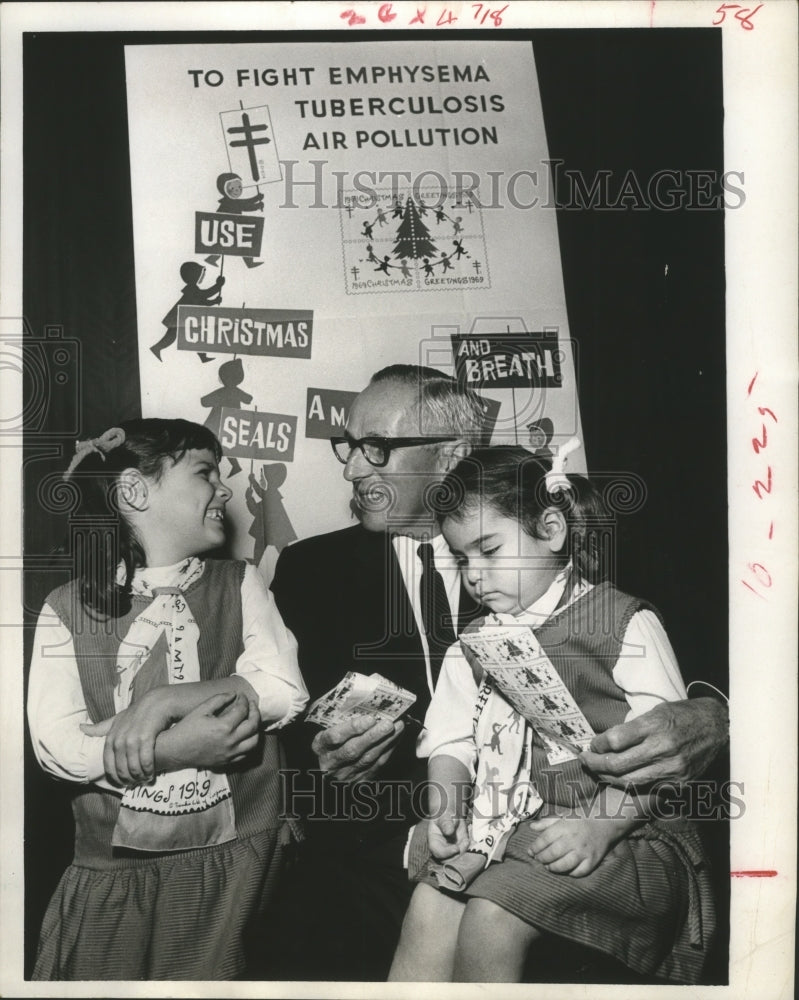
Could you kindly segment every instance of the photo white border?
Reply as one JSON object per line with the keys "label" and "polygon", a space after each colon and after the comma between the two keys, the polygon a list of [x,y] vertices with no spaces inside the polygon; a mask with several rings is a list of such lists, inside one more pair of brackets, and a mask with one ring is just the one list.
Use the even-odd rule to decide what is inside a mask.
{"label": "photo white border", "polygon": [[[796,863],[797,631],[797,228],[797,5],[791,0],[765,0],[746,31],[731,9],[719,29],[723,34],[725,169],[744,173],[745,203],[725,218],[730,605],[731,778],[745,783],[746,815],[730,824],[732,871],[777,870],[776,878],[732,878],[729,987],[647,987],[534,985],[490,987],[491,997],[650,997],[681,989],[681,995],[781,1000],[793,996]],[[22,317],[22,33],[26,31],[337,30],[347,27],[340,14],[348,8],[366,16],[363,30],[407,28],[407,16],[382,26],[376,17],[381,1],[349,3],[4,3],[0,9],[1,81],[0,172],[0,318]],[[201,984],[32,983],[22,980],[23,853],[20,804],[23,798],[22,628],[3,629],[0,681],[0,892],[0,992],[3,996],[362,997],[461,997],[486,994],[485,987],[253,982]],[[712,27],[719,3],[674,0],[614,2],[510,2],[504,12],[502,28]],[[21,622],[21,439],[0,438],[0,608],[3,622]],[[0,420],[22,411],[20,375],[0,364]],[[751,485],[765,473],[764,457],[774,473],[768,509],[779,545],[763,536],[763,508]],[[395,2],[392,10],[447,7],[459,18],[452,28],[471,28],[472,3]],[[755,455],[751,441],[761,430],[756,406],[768,407],[780,421],[769,430],[768,454]],[[762,597],[742,585],[750,563],[767,564],[773,584]],[[743,0],[739,7],[757,8],[756,0]],[[755,391],[746,391],[756,373]]]}

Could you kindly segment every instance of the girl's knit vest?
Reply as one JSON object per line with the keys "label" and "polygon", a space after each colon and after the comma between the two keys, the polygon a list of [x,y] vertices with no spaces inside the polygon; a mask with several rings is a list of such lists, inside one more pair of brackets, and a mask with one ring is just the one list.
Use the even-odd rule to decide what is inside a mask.
{"label": "girl's knit vest", "polygon": [[[151,602],[150,598],[133,595],[130,612],[116,619],[99,618],[86,611],[80,599],[79,583],[74,580],[51,593],[47,600],[72,635],[83,693],[91,720],[97,723],[115,714],[113,694],[117,650],[133,621]],[[241,585],[245,566],[243,562],[207,560],[202,577],[185,591],[185,597],[200,629],[198,652],[201,680],[210,680],[232,675],[243,649],[242,634]],[[237,834],[240,839],[281,826],[278,818],[281,811],[280,777],[281,751],[275,733],[262,734],[258,747],[242,761],[226,769],[234,804]],[[94,785],[77,787],[72,801],[76,832],[74,863],[96,868],[124,867],[151,858],[150,854],[111,849],[111,838],[120,806],[121,797]],[[167,684],[166,641],[162,634],[134,681],[134,701],[152,687]]]}

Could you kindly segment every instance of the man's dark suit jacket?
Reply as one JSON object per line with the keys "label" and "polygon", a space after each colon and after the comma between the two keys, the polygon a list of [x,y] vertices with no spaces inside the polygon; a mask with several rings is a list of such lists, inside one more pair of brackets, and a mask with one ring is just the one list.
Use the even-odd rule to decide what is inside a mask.
{"label": "man's dark suit jacket", "polygon": [[[277,564],[272,588],[280,614],[298,641],[299,664],[312,700],[327,692],[351,669],[368,675],[377,672],[411,691],[418,697],[408,714],[422,724],[430,700],[422,642],[390,537],[383,532],[368,532],[359,525],[297,542],[283,550]],[[416,759],[415,744],[420,726],[409,721],[397,747],[379,777],[384,781],[424,781],[427,762]],[[305,769],[319,766],[309,747],[317,728],[301,721],[288,734],[289,765]],[[398,833],[397,821],[384,825],[382,816],[371,822],[357,822],[357,839],[383,840]],[[478,613],[478,607],[462,587],[458,620],[455,624],[457,634]],[[347,824],[333,824],[339,830]]]}

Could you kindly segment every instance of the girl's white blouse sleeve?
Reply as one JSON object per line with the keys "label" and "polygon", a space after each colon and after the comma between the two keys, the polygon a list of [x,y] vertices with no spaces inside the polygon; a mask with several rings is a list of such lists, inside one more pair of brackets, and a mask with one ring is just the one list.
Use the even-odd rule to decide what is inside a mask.
{"label": "girl's white blouse sleeve", "polygon": [[674,652],[667,635],[657,616],[652,611],[642,610],[632,616],[626,630],[621,651],[613,672],[613,680],[623,690],[630,709],[625,722],[646,712],[665,701],[677,701],[687,699],[687,694]]}
{"label": "girl's white blouse sleeve", "polygon": [[241,590],[244,651],[236,663],[236,673],[250,683],[258,697],[261,717],[269,730],[284,726],[297,716],[308,702],[308,692],[300,672],[297,659],[297,641],[283,623],[272,595],[255,567],[248,564],[245,569]]}
{"label": "girl's white blouse sleeve", "polygon": [[473,775],[477,754],[473,728],[473,722],[478,691],[470,665],[461,652],[460,643],[455,643],[446,653],[435,689],[417,745],[417,756],[430,758],[440,755],[451,756],[463,763]]}
{"label": "girl's white blouse sleeve", "polygon": [[54,610],[46,603],[40,612],[35,633],[28,691],[27,710],[33,748],[38,761],[44,770],[59,778],[82,783],[94,782],[121,795],[120,789],[106,781],[103,763],[104,738],[87,736],[80,729],[80,723],[92,723],[87,709],[80,680],[72,635]]}
{"label": "girl's white blouse sleeve", "polygon": [[[27,712],[34,752],[41,767],[57,777],[81,783],[93,782],[115,792],[121,791],[106,781],[103,763],[104,738],[88,736],[80,730],[80,723],[91,723],[82,689],[72,635],[53,609],[45,603],[39,616],[34,641],[29,682]],[[244,651],[236,663],[236,673],[246,679],[258,697],[261,716],[268,729],[278,728],[297,716],[308,702],[308,693],[298,667],[296,640],[283,623],[272,597],[255,568],[247,565],[241,587]]]}

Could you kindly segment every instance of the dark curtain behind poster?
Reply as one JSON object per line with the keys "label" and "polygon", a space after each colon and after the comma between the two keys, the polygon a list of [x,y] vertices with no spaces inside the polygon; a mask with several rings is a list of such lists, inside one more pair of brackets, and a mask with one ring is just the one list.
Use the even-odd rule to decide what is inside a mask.
{"label": "dark curtain behind poster", "polygon": [[[727,688],[727,542],[723,213],[718,210],[641,210],[574,207],[566,171],[578,171],[589,186],[599,170],[610,171],[612,194],[630,169],[645,181],[659,170],[724,172],[721,32],[709,30],[490,31],[486,39],[530,40],[534,48],[550,156],[554,160],[562,262],[571,336],[574,341],[586,452],[592,473],[634,472],[647,484],[647,503],[622,521],[617,562],[619,586],[651,600],[662,611],[686,679],[702,678]],[[70,576],[70,558],[51,555],[68,530],[67,517],[41,485],[49,474],[64,470],[77,436],[92,435],[139,413],[136,311],[123,45],[172,42],[353,41],[353,33],[155,33],[34,33],[24,39],[24,307],[31,343],[24,386],[27,402],[40,393],[42,373],[49,378],[45,402],[28,422],[24,477],[25,607],[29,626],[49,591]],[[45,905],[71,855],[72,824],[65,789],[41,773],[26,743],[25,765],[26,976],[29,972]],[[728,891],[726,831],[714,826],[710,844],[719,872],[722,940],[709,982],[726,982],[726,899]],[[357,40],[378,42],[380,36],[359,31]],[[480,35],[447,31],[448,38]],[[27,628],[26,663],[33,633]]]}

